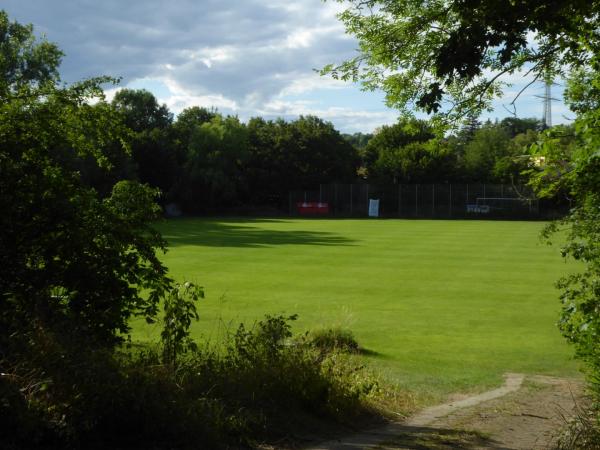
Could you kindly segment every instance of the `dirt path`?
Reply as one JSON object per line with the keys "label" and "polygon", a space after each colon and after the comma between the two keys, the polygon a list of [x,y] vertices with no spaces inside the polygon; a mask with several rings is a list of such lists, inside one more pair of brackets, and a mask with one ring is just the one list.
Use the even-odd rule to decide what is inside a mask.
{"label": "dirt path", "polygon": [[338,450],[375,449],[379,450],[424,449],[483,449],[530,450],[551,448],[557,432],[566,423],[564,418],[572,415],[576,404],[580,402],[583,386],[580,380],[516,374],[507,374],[504,385],[497,389],[457,401],[425,409],[402,423],[392,423],[382,428],[314,446],[309,450]]}

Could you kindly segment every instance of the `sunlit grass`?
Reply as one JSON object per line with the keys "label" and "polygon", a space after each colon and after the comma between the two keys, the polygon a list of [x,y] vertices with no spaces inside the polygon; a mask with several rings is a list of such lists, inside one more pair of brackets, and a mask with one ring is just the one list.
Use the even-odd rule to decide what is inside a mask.
{"label": "sunlit grass", "polygon": [[[172,247],[163,259],[176,279],[193,281],[205,286],[207,297],[199,307],[201,319],[192,331],[197,338],[216,340],[227,329],[232,329],[240,322],[252,323],[266,314],[299,314],[296,331],[333,326],[350,328],[360,344],[370,350],[369,361],[389,377],[433,400],[449,392],[476,390],[499,384],[505,371],[561,375],[577,374],[571,351],[555,327],[559,308],[554,282],[571,267],[562,261],[556,248],[541,244],[538,236],[543,224],[534,222],[266,219],[183,219],[169,221],[159,226]],[[136,324],[134,339],[147,340],[156,337],[157,329]]]}

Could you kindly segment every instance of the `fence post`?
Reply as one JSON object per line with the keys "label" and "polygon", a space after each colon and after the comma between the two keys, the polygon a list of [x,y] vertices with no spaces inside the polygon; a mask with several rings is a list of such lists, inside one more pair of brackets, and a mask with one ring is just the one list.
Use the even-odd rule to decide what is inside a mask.
{"label": "fence post", "polygon": [[353,184],[350,184],[350,214],[352,217],[353,211]]}
{"label": "fence post", "polygon": [[432,216],[435,217],[435,184],[432,184]]}
{"label": "fence post", "polygon": [[319,187],[319,203],[322,203],[322,184],[320,184]]}
{"label": "fence post", "polygon": [[418,184],[415,184],[415,216],[418,217]]}
{"label": "fence post", "polygon": [[466,200],[467,198],[466,204],[469,204],[469,185],[467,182],[466,189]]}
{"label": "fence post", "polygon": [[369,184],[367,184],[366,187],[366,201],[367,215],[368,217],[369,203]]}
{"label": "fence post", "polygon": [[337,215],[337,183],[335,183],[334,186],[334,203],[332,206],[334,207],[332,208],[334,211],[334,215]]}
{"label": "fence post", "polygon": [[398,217],[401,217],[401,205],[402,193],[401,184],[399,184],[398,187]]}
{"label": "fence post", "polygon": [[289,216],[292,216],[292,191],[289,191]]}
{"label": "fence post", "polygon": [[452,185],[450,182],[449,187],[449,216],[451,219],[452,215]]}

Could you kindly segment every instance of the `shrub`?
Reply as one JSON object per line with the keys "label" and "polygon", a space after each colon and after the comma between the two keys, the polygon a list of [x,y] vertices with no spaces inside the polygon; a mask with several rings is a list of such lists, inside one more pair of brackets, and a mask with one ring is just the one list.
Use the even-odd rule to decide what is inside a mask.
{"label": "shrub", "polygon": [[177,356],[188,351],[197,349],[196,344],[190,336],[189,328],[193,320],[198,320],[199,318],[196,307],[196,303],[199,299],[204,298],[204,292],[202,287],[197,286],[189,282],[181,284],[175,284],[165,297],[163,303],[164,314],[163,323],[163,329],[161,333],[161,342],[163,350],[163,361],[167,364],[171,364],[175,366],[177,362]]}
{"label": "shrub", "polygon": [[308,335],[308,341],[310,345],[324,352],[340,351],[342,352],[357,353],[359,350],[359,346],[351,331],[340,327],[334,327],[311,331]]}

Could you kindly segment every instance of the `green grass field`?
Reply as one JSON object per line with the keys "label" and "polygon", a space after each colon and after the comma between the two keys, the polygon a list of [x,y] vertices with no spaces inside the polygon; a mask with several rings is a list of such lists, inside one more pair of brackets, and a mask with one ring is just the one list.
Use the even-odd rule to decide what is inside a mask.
{"label": "green grass field", "polygon": [[[559,309],[554,281],[573,267],[562,262],[557,247],[549,247],[538,240],[543,224],[530,222],[469,221],[343,220],[277,219],[181,219],[165,222],[159,227],[172,247],[163,259],[176,279],[197,282],[205,287],[207,297],[199,307],[201,321],[193,327],[195,336],[215,341],[227,328],[232,329],[241,321],[252,323],[266,314],[299,314],[295,331],[338,325],[352,329],[361,345],[370,350],[369,363],[392,379],[433,401],[450,392],[480,390],[500,383],[503,372],[521,372],[558,375],[577,374],[577,365],[572,359],[572,352],[555,327]],[[155,339],[158,329],[135,324],[134,340]]]}

